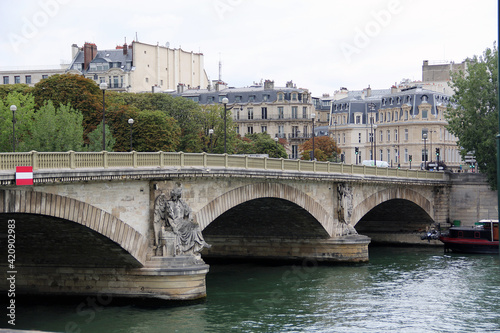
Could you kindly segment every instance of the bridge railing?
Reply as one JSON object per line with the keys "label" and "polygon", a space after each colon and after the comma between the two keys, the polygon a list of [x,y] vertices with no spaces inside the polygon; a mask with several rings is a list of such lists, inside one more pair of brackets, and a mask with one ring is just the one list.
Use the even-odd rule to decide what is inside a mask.
{"label": "bridge railing", "polygon": [[40,152],[33,151],[18,153],[0,153],[0,170],[14,170],[16,166],[32,166],[34,170],[47,169],[113,168],[120,167],[136,168],[141,167],[201,167],[224,168],[236,168],[310,172],[356,174],[377,176],[400,177],[424,179],[435,179],[440,180],[444,179],[444,173],[419,170],[400,169],[326,162],[281,159],[240,155],[170,152],[76,152],[72,151],[66,152]]}

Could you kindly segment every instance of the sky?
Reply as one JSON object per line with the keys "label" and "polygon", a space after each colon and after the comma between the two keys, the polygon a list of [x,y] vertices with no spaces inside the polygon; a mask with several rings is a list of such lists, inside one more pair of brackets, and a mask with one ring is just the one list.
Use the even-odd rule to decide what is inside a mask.
{"label": "sky", "polygon": [[233,87],[246,87],[266,79],[274,80],[276,86],[285,86],[287,81],[293,81],[298,87],[309,89],[313,95],[331,94],[343,87],[357,91],[369,86],[373,89],[386,89],[403,79],[422,80],[422,62],[427,59],[431,63],[453,62],[458,63],[469,57],[482,54],[486,48],[492,48],[498,37],[497,0],[350,0],[166,0],[162,1],[102,0],[29,0],[9,1],[3,0],[0,5],[0,68],[56,66],[71,61],[71,45],[92,42],[100,49],[113,49],[118,45],[134,40],[153,45],[157,44],[204,54],[205,69],[211,81],[219,78],[219,61],[221,79]]}

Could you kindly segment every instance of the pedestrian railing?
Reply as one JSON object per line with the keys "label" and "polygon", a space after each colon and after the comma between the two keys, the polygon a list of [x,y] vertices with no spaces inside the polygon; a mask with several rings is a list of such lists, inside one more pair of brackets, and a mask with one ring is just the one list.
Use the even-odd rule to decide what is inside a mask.
{"label": "pedestrian railing", "polygon": [[375,176],[400,177],[441,180],[445,179],[444,172],[390,168],[339,163],[282,159],[241,155],[171,152],[76,152],[72,151],[66,152],[40,152],[33,151],[18,153],[0,153],[0,170],[15,170],[16,166],[32,166],[34,171],[45,169],[119,168],[124,167],[129,168],[152,167],[175,167],[236,168],[302,172],[356,174]]}

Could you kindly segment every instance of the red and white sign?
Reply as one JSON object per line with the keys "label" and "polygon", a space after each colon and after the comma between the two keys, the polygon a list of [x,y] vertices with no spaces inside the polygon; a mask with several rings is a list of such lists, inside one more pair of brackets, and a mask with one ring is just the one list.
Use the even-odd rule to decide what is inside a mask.
{"label": "red and white sign", "polygon": [[33,185],[33,167],[31,166],[17,166],[16,169],[16,185]]}

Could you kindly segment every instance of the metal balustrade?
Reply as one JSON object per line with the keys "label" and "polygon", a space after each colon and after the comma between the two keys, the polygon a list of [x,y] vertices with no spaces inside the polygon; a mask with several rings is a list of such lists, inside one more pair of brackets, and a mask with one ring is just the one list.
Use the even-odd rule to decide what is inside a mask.
{"label": "metal balustrade", "polygon": [[294,172],[332,173],[353,174],[372,176],[401,177],[422,179],[445,180],[444,172],[390,168],[327,162],[308,161],[237,155],[175,152],[99,152],[40,152],[32,151],[17,153],[0,153],[0,170],[15,170],[16,166],[33,166],[33,170],[52,169],[91,169],[155,167],[188,167],[236,168],[285,171]]}

